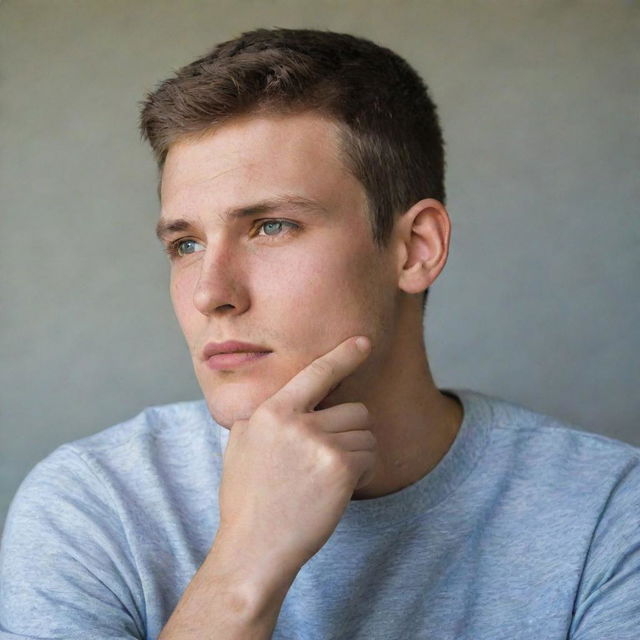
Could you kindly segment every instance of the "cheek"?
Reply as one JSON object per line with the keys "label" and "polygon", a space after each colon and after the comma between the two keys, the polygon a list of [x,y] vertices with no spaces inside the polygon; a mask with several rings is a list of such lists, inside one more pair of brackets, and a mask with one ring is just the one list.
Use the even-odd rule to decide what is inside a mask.
{"label": "cheek", "polygon": [[185,276],[187,275],[183,273],[178,276],[172,275],[170,279],[170,295],[175,314],[181,327],[184,329],[187,324],[187,320],[193,313],[193,288],[194,284]]}
{"label": "cheek", "polygon": [[291,257],[285,265],[269,270],[269,277],[262,281],[260,289],[270,316],[283,326],[289,325],[289,340],[303,341],[313,335],[320,344],[335,346],[336,337],[349,337],[352,333],[366,329],[371,312],[382,287],[376,285],[380,276],[372,262],[370,254],[353,247],[338,247],[334,244],[329,248]]}
{"label": "cheek", "polygon": [[314,251],[292,253],[281,263],[263,271],[256,270],[255,274],[262,273],[260,288],[253,290],[255,294],[266,299],[273,308],[282,307],[296,310],[296,315],[303,317],[315,316],[320,309],[326,314],[331,312],[333,306],[331,302],[339,299],[351,289],[352,276],[348,271],[352,268],[347,261],[329,251],[323,251],[317,246]]}

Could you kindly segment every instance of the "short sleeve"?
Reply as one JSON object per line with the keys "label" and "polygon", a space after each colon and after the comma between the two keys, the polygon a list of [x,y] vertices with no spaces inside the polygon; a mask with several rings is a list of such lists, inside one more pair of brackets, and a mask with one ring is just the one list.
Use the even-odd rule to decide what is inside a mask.
{"label": "short sleeve", "polygon": [[0,549],[0,640],[19,638],[75,640],[140,639],[145,637],[141,589],[134,563],[127,550],[125,535],[106,488],[84,458],[70,446],[65,444],[36,466],[22,483],[10,507]]}
{"label": "short sleeve", "polygon": [[640,464],[637,460],[629,464],[611,492],[594,532],[577,595],[575,608],[569,640],[601,640],[606,637],[618,640],[637,640],[640,636]]}

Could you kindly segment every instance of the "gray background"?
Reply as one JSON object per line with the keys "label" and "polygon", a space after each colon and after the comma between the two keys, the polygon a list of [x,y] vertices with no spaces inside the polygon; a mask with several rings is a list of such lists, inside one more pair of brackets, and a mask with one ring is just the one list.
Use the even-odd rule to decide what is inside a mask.
{"label": "gray background", "polygon": [[0,4],[0,248],[2,333],[0,347],[0,519],[27,470],[59,444],[97,431],[134,415],[146,406],[199,397],[199,389],[168,296],[168,266],[152,233],[156,217],[155,168],[137,133],[138,100],[162,78],[221,40],[258,26],[312,26],[360,34],[398,50],[425,77],[439,106],[448,145],[448,204],[454,227],[449,262],[431,292],[426,323],[427,344],[438,386],[474,388],[558,416],[583,428],[640,445],[638,371],[640,311],[639,134],[640,7],[636,2],[516,1],[272,1],[58,1],[6,0]]}

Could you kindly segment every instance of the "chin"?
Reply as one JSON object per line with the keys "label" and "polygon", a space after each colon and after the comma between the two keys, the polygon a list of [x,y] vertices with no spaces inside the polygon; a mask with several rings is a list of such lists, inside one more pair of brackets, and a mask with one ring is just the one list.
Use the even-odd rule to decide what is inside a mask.
{"label": "chin", "polygon": [[[271,376],[248,377],[223,381],[210,379],[211,373],[207,371],[202,372],[196,369],[196,374],[202,373],[198,380],[205,397],[210,414],[217,423],[223,427],[231,430],[233,423],[239,420],[249,420],[258,407],[279,391],[285,384],[306,365],[299,363],[293,366],[288,362],[284,372],[274,371]],[[316,410],[332,407],[339,403],[335,393],[340,383],[316,406]]]}
{"label": "chin", "polygon": [[207,401],[209,412],[215,421],[221,426],[230,429],[234,423],[239,420],[248,420],[252,415],[255,407],[243,406],[247,403],[228,403],[220,400],[219,398],[213,399],[209,397]]}
{"label": "chin", "polygon": [[[269,396],[265,394],[252,394],[244,393],[238,388],[224,391],[218,390],[205,393],[206,402],[210,413],[214,420],[220,425],[228,429],[232,427],[233,423],[239,420],[249,420],[255,411]],[[255,395],[259,397],[251,397]]]}

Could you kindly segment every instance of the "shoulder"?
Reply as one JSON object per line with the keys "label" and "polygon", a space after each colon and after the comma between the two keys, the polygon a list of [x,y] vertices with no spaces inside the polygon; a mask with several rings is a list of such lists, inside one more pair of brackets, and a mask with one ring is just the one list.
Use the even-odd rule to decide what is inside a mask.
{"label": "shoulder", "polygon": [[606,564],[611,545],[624,545],[626,540],[640,539],[640,448],[619,440],[583,430],[575,425],[502,399],[473,392],[463,392],[466,403],[484,405],[484,411],[476,413],[486,416],[488,434],[483,477],[495,480],[509,496],[515,496],[519,505],[546,515],[570,528],[586,522],[592,526],[592,555],[602,554],[601,563]]}
{"label": "shoulder", "polygon": [[500,398],[472,391],[455,391],[472,416],[473,428],[485,434],[478,479],[482,486],[495,486],[531,509],[546,512],[562,511],[580,521],[584,521],[588,514],[601,524],[618,521],[615,525],[621,536],[630,535],[634,529],[640,532],[640,448],[619,440],[587,431],[575,425]]}
{"label": "shoulder", "polygon": [[40,464],[52,464],[57,459],[76,457],[98,472],[105,471],[110,475],[128,472],[135,476],[136,470],[141,471],[148,467],[162,465],[172,458],[188,458],[189,452],[219,447],[219,427],[209,413],[204,399],[148,407],[132,418],[89,436],[62,445]]}
{"label": "shoulder", "polygon": [[[194,467],[189,448],[196,449],[206,437],[216,433],[204,402],[188,402],[147,408],[135,417],[88,437],[64,444],[56,449],[34,467],[21,484],[9,508],[0,548],[0,592],[7,595],[0,607],[1,624],[34,630],[33,636],[50,635],[41,631],[45,620],[54,620],[66,630],[93,628],[102,637],[132,637],[131,629],[143,630],[144,591],[139,570],[141,540],[148,541],[153,530],[171,533],[172,520],[166,516],[167,508],[163,500],[166,491],[160,485],[166,476],[171,483],[171,471]],[[34,619],[31,614],[37,608],[40,615]]]}
{"label": "shoulder", "polygon": [[525,456],[529,459],[543,463],[563,461],[565,465],[603,465],[610,470],[611,464],[625,466],[637,466],[640,462],[640,448],[619,440],[586,430],[577,425],[498,397],[473,391],[465,390],[460,392],[469,404],[485,403],[486,409],[484,415],[488,417],[488,426],[494,445],[513,448],[515,455]]}
{"label": "shoulder", "polygon": [[115,497],[126,487],[129,492],[134,489],[144,490],[153,486],[155,470],[162,470],[170,460],[189,460],[191,451],[202,451],[216,448],[219,427],[211,417],[204,400],[147,407],[134,417],[92,435],[63,444],[35,465],[20,485],[12,504],[12,510],[31,512],[45,507],[47,502],[61,498],[82,503],[102,504],[106,509],[110,503],[121,501]]}
{"label": "shoulder", "polygon": [[147,407],[134,417],[94,434],[63,445],[80,453],[85,452],[91,452],[97,454],[101,451],[130,446],[137,441],[144,441],[162,439],[168,440],[178,437],[182,438],[187,437],[194,431],[214,424],[213,420],[209,414],[204,400],[197,400]]}

